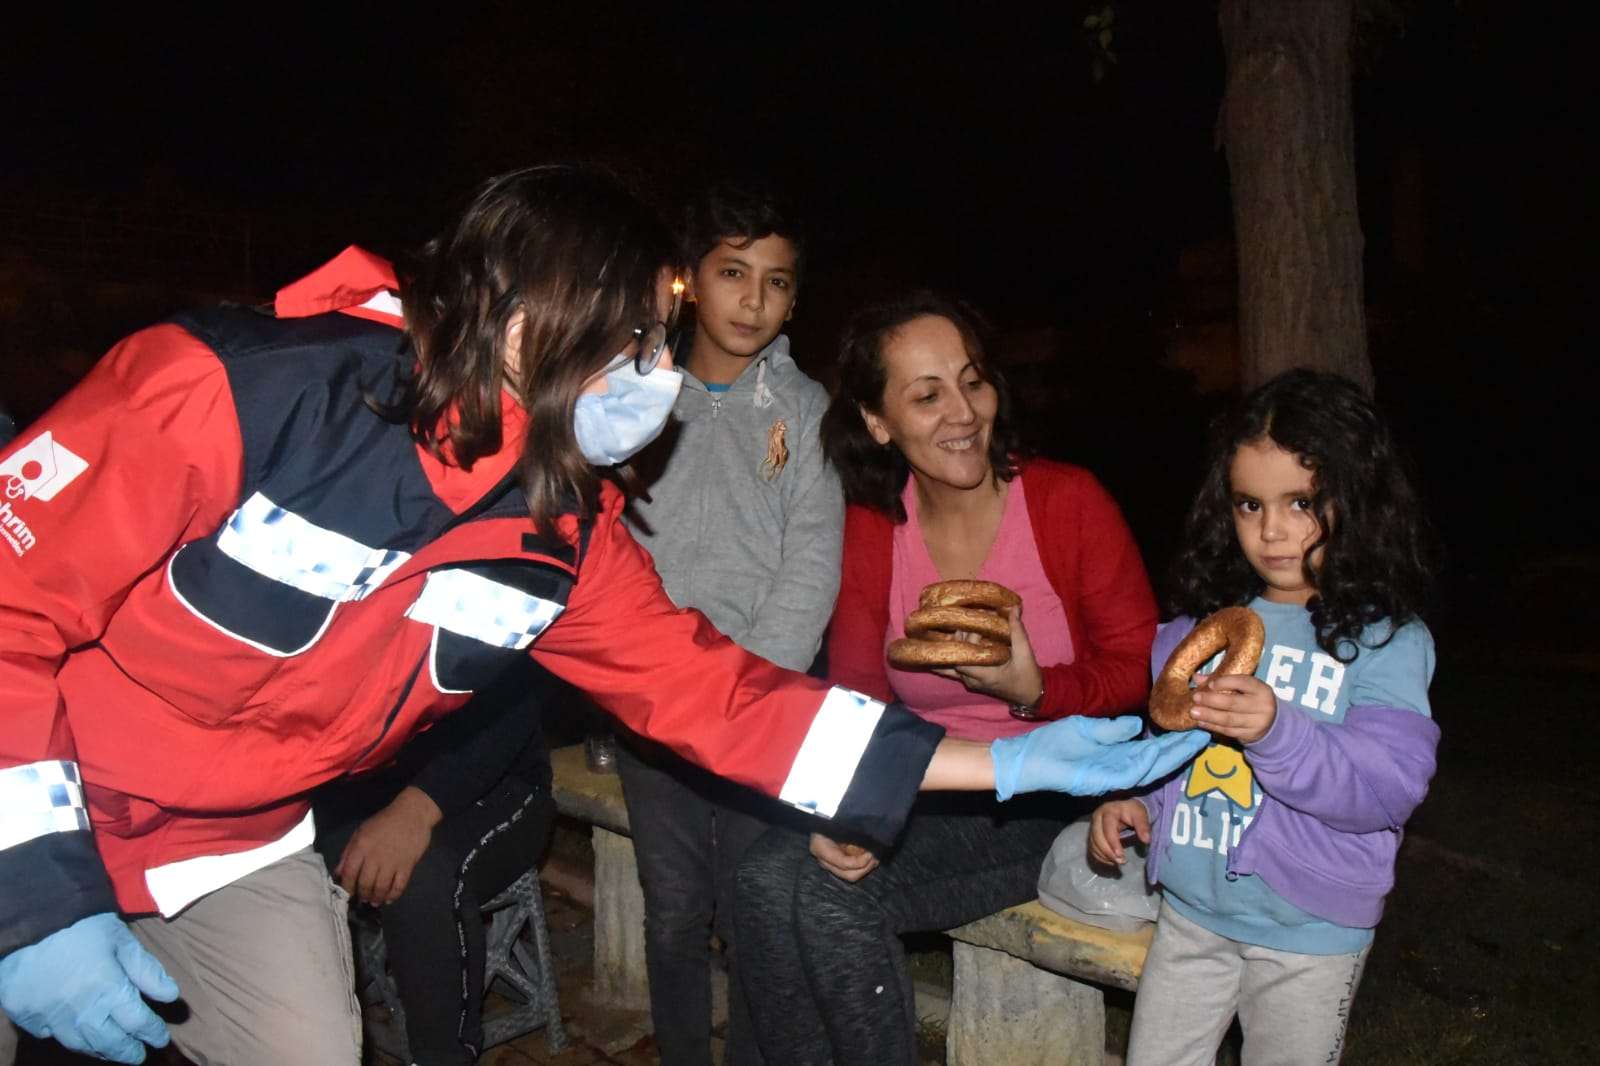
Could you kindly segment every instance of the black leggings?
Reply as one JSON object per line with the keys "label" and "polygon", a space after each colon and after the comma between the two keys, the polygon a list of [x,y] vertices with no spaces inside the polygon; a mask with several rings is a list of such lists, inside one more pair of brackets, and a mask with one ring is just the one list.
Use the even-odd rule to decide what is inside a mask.
{"label": "black leggings", "polygon": [[[534,864],[543,852],[553,818],[553,801],[547,791],[510,776],[469,810],[443,820],[433,831],[431,842],[399,899],[380,910],[388,958],[406,1018],[406,1030],[413,1061],[421,1066],[452,1066],[475,1063],[482,1041],[481,1014],[487,933],[479,909]],[[327,805],[319,804],[317,846],[332,870],[349,839],[369,811],[360,811],[360,817],[335,820]]]}
{"label": "black leggings", "polygon": [[1054,796],[1032,796],[1001,805],[988,796],[939,795],[920,799],[901,838],[876,869],[853,885],[830,874],[809,855],[808,836],[783,829],[769,831],[748,850],[737,874],[736,919],[738,958],[760,1048],[768,1066],[916,1066],[916,1012],[900,934],[948,929],[1035,897],[1042,860],[1065,823],[1083,810],[1080,804]]}

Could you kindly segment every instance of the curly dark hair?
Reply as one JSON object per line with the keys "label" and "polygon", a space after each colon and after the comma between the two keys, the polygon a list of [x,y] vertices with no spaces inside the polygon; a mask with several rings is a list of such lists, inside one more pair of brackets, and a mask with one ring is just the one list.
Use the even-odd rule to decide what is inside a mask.
{"label": "curly dark hair", "polygon": [[870,435],[861,416],[862,410],[880,412],[888,375],[882,361],[882,349],[892,334],[907,323],[923,316],[943,317],[956,327],[976,371],[997,390],[998,405],[991,431],[989,460],[996,477],[1008,482],[1015,474],[1014,460],[1022,451],[1011,421],[1011,396],[1006,381],[987,356],[986,339],[990,330],[982,315],[965,301],[926,290],[918,290],[858,309],[846,325],[838,359],[836,379],[820,430],[824,451],[839,473],[846,500],[876,509],[901,524],[907,518],[900,498],[911,469],[903,454],[893,445],[879,445]]}
{"label": "curly dark hair", "polygon": [[[1312,511],[1322,532],[1304,562],[1307,582],[1318,591],[1307,604],[1320,648],[1346,664],[1357,657],[1364,627],[1388,618],[1389,636],[1418,615],[1429,589],[1434,559],[1431,535],[1403,459],[1370,399],[1353,382],[1335,374],[1299,369],[1283,373],[1256,389],[1213,424],[1207,472],[1185,521],[1185,545],[1173,565],[1169,608],[1199,619],[1225,606],[1246,604],[1266,587],[1239,547],[1233,525],[1229,470],[1236,451],[1243,445],[1267,440],[1297,457],[1313,475]],[[1315,548],[1322,547],[1320,569],[1312,573],[1309,561]]]}

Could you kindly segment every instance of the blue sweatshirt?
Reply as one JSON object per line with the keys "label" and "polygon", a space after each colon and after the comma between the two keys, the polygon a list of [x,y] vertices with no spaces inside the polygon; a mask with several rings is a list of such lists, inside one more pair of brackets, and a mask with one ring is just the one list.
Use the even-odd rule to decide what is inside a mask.
{"label": "blue sweatshirt", "polygon": [[[1306,608],[1257,599],[1249,605],[1266,623],[1266,641],[1256,676],[1275,689],[1279,711],[1267,735],[1241,749],[1218,742],[1142,799],[1151,815],[1153,837],[1147,875],[1185,917],[1232,939],[1311,954],[1357,950],[1369,940],[1394,877],[1394,862],[1404,823],[1425,794],[1434,770],[1438,730],[1431,718],[1426,693],[1434,667],[1433,640],[1422,622],[1408,623],[1380,648],[1391,627],[1385,622],[1366,629],[1355,661],[1343,665],[1318,647]],[[1185,616],[1161,627],[1151,653],[1154,674],[1195,623]]]}

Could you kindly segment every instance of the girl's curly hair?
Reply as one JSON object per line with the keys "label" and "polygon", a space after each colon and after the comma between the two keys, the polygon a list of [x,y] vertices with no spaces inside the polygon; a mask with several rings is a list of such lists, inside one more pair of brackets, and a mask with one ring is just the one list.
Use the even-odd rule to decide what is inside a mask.
{"label": "girl's curly hair", "polygon": [[[1236,451],[1243,445],[1267,440],[1295,456],[1313,475],[1314,497],[1312,511],[1322,532],[1305,561],[1307,582],[1317,590],[1308,605],[1320,648],[1346,664],[1358,655],[1364,627],[1388,618],[1390,635],[1418,615],[1429,588],[1434,560],[1431,535],[1404,461],[1370,399],[1355,384],[1335,374],[1299,369],[1281,374],[1247,395],[1234,409],[1214,422],[1206,475],[1186,519],[1184,546],[1174,563],[1168,607],[1199,619],[1225,606],[1246,604],[1266,587],[1239,548],[1233,524],[1229,470]],[[1316,547],[1322,547],[1321,568],[1312,573],[1309,561]]]}

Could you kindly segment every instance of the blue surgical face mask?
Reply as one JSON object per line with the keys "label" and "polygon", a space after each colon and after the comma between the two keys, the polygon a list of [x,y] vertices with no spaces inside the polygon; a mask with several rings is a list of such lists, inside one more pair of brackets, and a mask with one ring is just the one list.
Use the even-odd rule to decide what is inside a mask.
{"label": "blue surgical face mask", "polygon": [[631,359],[606,374],[607,393],[580,395],[575,407],[574,426],[577,443],[583,455],[594,465],[609,466],[624,462],[653,441],[663,429],[672,411],[682,383],[679,371],[658,366],[646,375],[637,374]]}

